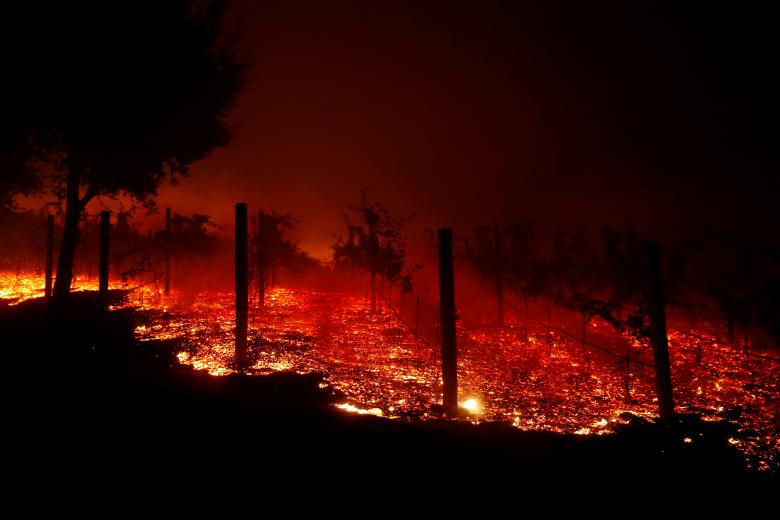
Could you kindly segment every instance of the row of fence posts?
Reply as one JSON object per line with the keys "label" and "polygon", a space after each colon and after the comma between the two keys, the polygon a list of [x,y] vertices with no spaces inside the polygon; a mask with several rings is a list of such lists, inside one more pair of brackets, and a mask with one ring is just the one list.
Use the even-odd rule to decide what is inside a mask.
{"label": "row of fence posts", "polygon": [[[670,419],[674,413],[674,409],[666,323],[665,302],[662,277],[660,249],[657,243],[651,243],[647,245],[648,271],[649,284],[647,288],[649,297],[650,309],[650,323],[651,335],[650,340],[654,359],[656,390],[659,409],[659,414],[662,419]],[[501,256],[502,246],[500,227],[496,225],[494,235],[497,314],[497,325],[502,327],[504,320],[503,270],[502,266],[503,260]],[[550,335],[549,323],[551,310],[548,302],[548,342]],[[440,241],[440,259],[443,254]]]}
{"label": "row of fence posts", "polygon": [[[438,229],[438,239],[441,345],[441,367],[443,383],[443,406],[446,414],[451,417],[458,416],[456,318],[452,229],[447,228]],[[669,419],[674,415],[674,409],[666,325],[665,304],[661,268],[660,250],[658,244],[650,244],[648,248],[651,343],[654,358],[656,389],[661,419]],[[236,214],[235,233],[235,285],[236,305],[235,362],[238,370],[245,370],[247,365],[247,351],[249,283],[249,256],[247,203],[237,203],[235,207]],[[110,245],[110,212],[102,211],[100,215],[99,299],[102,306],[107,306],[108,295]],[[50,298],[52,294],[54,231],[54,217],[50,215],[47,220],[45,290],[45,297]],[[497,279],[498,323],[503,324],[503,286],[500,266],[501,260],[498,252],[496,256]],[[165,295],[170,294],[170,254],[166,255]],[[171,210],[166,208],[166,234],[171,235]],[[500,232],[497,226],[495,230],[496,251],[500,251]],[[263,213],[259,212],[259,232],[262,233]],[[419,320],[419,296],[418,298],[417,320]]]}
{"label": "row of fence posts", "polygon": [[[441,365],[443,384],[443,407],[447,416],[454,417],[458,415],[456,318],[452,229],[447,228],[438,229],[438,244],[441,342]],[[665,311],[659,247],[652,243],[648,248],[650,271],[651,331],[651,343],[655,361],[656,385],[660,416],[663,420],[672,417],[674,410],[665,318]],[[236,319],[235,346],[235,362],[240,371],[246,369],[247,359],[248,298],[249,291],[247,203],[237,203],[236,208],[235,245]],[[499,324],[503,323],[503,287],[500,275],[496,287],[499,307],[498,314]],[[500,230],[496,228],[496,245],[500,244]],[[500,273],[500,256],[496,254],[497,269]]]}

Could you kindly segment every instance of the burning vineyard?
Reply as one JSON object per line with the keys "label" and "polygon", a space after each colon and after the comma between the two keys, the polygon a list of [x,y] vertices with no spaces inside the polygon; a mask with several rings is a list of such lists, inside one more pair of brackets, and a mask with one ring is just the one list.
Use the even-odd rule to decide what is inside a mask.
{"label": "burning vineyard", "polygon": [[[501,328],[465,304],[457,323],[459,403],[466,421],[503,421],[522,429],[584,434],[607,434],[630,416],[650,419],[657,414],[651,352],[640,341],[618,333],[607,323],[595,318],[588,324],[588,341],[582,345],[575,316],[563,309],[555,309],[555,325],[536,318],[533,305],[527,332],[522,314],[507,300],[509,311]],[[268,291],[263,308],[253,302],[249,311],[248,373],[259,375],[282,371],[323,374],[328,385],[345,397],[339,409],[408,421],[440,418],[442,388],[438,345],[435,308],[419,311],[383,300],[374,314],[366,297],[346,292],[277,287]],[[780,362],[769,354],[740,351],[720,340],[717,327],[700,321],[694,325],[682,317],[669,316],[669,347],[677,411],[698,414],[706,421],[732,420],[739,429],[729,441],[736,445],[752,468],[776,469],[780,458],[778,423],[780,416]],[[153,283],[132,290],[125,305],[137,308],[144,318],[135,330],[139,341],[170,340],[176,343],[178,363],[219,376],[234,372],[235,299],[231,291],[174,291],[167,297]],[[7,272],[0,280],[0,297],[10,305],[43,293],[41,276]],[[96,290],[98,281],[78,276],[73,284],[76,290]],[[683,442],[695,444],[698,439],[689,437]],[[417,323],[408,317],[416,313]]]}

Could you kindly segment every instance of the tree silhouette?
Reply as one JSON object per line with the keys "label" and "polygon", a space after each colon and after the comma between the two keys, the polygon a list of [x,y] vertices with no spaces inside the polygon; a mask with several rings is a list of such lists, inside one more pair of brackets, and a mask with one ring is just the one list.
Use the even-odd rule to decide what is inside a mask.
{"label": "tree silhouette", "polygon": [[507,285],[510,291],[518,295],[522,298],[524,306],[524,335],[528,337],[528,309],[529,299],[535,299],[544,293],[547,288],[546,272],[536,254],[534,245],[532,224],[528,221],[521,220],[505,228],[505,241],[507,245],[506,257],[507,261]]}
{"label": "tree silhouette", "polygon": [[[8,61],[13,82],[13,103],[18,103],[15,119],[25,124],[16,127],[15,142],[30,146],[13,148],[27,153],[27,161],[16,159],[16,163],[28,165],[34,158],[54,172],[46,180],[53,191],[66,202],[66,214],[55,288],[56,298],[69,294],[76,249],[80,237],[79,222],[86,206],[94,197],[124,195],[150,208],[159,186],[166,178],[174,182],[188,173],[188,165],[230,141],[231,133],[226,119],[244,82],[245,60],[239,54],[236,34],[224,35],[221,27],[227,2],[209,0],[192,5],[188,0],[165,1],[141,0],[129,4],[109,2],[57,3],[28,2],[11,13],[11,22],[20,32],[15,36],[28,44],[23,52]],[[9,188],[18,190],[34,188],[46,169],[38,168],[35,175],[22,176],[26,180]],[[4,43],[4,50],[9,50],[11,41]]]}
{"label": "tree silhouette", "polygon": [[604,254],[604,262],[605,281],[609,288],[609,303],[613,308],[617,318],[621,320],[624,306],[631,303],[636,303],[643,293],[644,289],[644,271],[646,267],[635,232],[629,226],[624,232],[605,225],[602,229],[602,242]]}
{"label": "tree silhouette", "polygon": [[12,211],[16,209],[14,197],[19,194],[27,195],[40,189],[39,179],[30,171],[29,158],[34,151],[25,140],[24,132],[19,132],[18,122],[10,119],[4,119],[0,124],[0,218],[7,218]]}
{"label": "tree silhouette", "polygon": [[466,256],[485,280],[493,280],[500,277],[502,286],[522,299],[524,304],[524,335],[528,337],[528,299],[535,299],[544,293],[547,287],[546,270],[542,262],[537,258],[533,242],[533,227],[530,221],[521,219],[510,225],[491,228],[480,226],[472,229],[465,241],[465,252]]}
{"label": "tree silhouette", "polygon": [[[273,211],[269,213],[261,212],[255,221],[255,227],[257,231],[254,242],[255,246],[252,252],[252,259],[251,263],[255,272],[255,278],[259,295],[262,303],[267,283],[266,272],[270,270],[270,285],[274,286],[277,282],[278,269],[299,270],[306,264],[311,264],[312,260],[307,254],[301,251],[296,243],[288,237],[289,233],[294,230],[299,221],[290,213],[282,214]],[[261,217],[263,222],[258,222]]]}
{"label": "tree silhouette", "polygon": [[367,194],[363,192],[358,204],[348,206],[349,213],[353,215],[345,214],[345,219],[350,235],[349,241],[343,243],[340,238],[332,247],[336,264],[353,266],[362,268],[369,272],[371,288],[371,310],[376,313],[376,288],[377,276],[382,277],[392,284],[399,283],[403,292],[412,292],[412,273],[421,266],[406,266],[405,240],[402,230],[407,218],[393,217],[385,207],[378,203],[368,203]]}

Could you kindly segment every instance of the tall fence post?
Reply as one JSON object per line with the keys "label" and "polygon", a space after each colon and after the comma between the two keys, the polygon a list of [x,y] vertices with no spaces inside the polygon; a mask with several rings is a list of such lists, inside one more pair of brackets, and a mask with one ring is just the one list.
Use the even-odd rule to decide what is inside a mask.
{"label": "tall fence post", "polygon": [[46,253],[45,264],[45,298],[48,299],[52,296],[53,278],[53,259],[54,237],[54,215],[48,215],[47,218]]}
{"label": "tall fence post", "polygon": [[258,214],[258,231],[257,254],[257,282],[259,302],[260,306],[264,306],[265,288],[265,277],[264,238],[264,212],[262,209]]}
{"label": "tall fence post", "polygon": [[377,255],[378,254],[377,250],[378,246],[376,234],[376,225],[377,217],[370,215],[368,222],[368,237],[369,243],[368,260],[370,276],[370,287],[371,309],[372,316],[377,313],[376,265],[378,260]]}
{"label": "tall fence post", "polygon": [[110,211],[101,211],[100,216],[100,239],[99,262],[99,297],[102,305],[106,305],[108,300],[109,264],[110,242]]}
{"label": "tall fence post", "polygon": [[494,229],[495,263],[496,289],[497,311],[497,323],[499,327],[504,325],[504,302],[503,279],[503,266],[501,236],[500,226],[496,225]]}
{"label": "tall fence post", "polygon": [[164,292],[165,296],[170,296],[171,280],[171,254],[170,250],[171,244],[172,220],[171,213],[171,208],[167,206],[166,210],[165,233],[166,237],[165,264],[165,283]]}
{"label": "tall fence post", "polygon": [[249,281],[248,270],[248,240],[247,203],[236,203],[235,238],[235,283],[236,305],[235,352],[235,360],[238,370],[245,370],[247,362],[247,342]]}
{"label": "tall fence post", "polygon": [[443,390],[443,406],[448,417],[455,417],[458,412],[457,358],[455,315],[455,303],[452,231],[448,228],[438,229],[439,251],[439,279],[440,301],[441,347]]}
{"label": "tall fence post", "polygon": [[674,409],[666,323],[665,305],[661,267],[660,248],[655,242],[647,245],[650,284],[649,288],[651,340],[655,366],[656,386],[660,418],[669,420],[674,414]]}
{"label": "tall fence post", "polygon": [[418,337],[420,335],[420,331],[419,327],[420,323],[420,297],[418,292],[416,298],[415,321],[415,333]]}

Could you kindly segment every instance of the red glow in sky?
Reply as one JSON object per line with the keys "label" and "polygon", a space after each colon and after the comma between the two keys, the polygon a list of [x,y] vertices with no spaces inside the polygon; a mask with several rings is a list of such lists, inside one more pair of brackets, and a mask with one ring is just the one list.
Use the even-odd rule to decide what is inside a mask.
{"label": "red glow in sky", "polygon": [[768,94],[775,78],[758,51],[768,52],[754,16],[656,7],[530,5],[436,2],[382,5],[309,2],[261,3],[240,0],[232,5],[232,23],[240,26],[251,63],[251,80],[233,114],[236,136],[232,145],[193,165],[190,178],[177,187],[163,187],[158,204],[183,214],[206,213],[229,225],[235,201],[248,201],[251,211],[262,209],[290,212],[300,220],[298,235],[302,248],[324,257],[336,234],[342,233],[342,211],[364,188],[398,215],[418,212],[417,227],[509,222],[525,216],[542,228],[635,224],[639,230],[662,234],[731,227],[753,228],[776,219],[770,194],[777,192],[777,180],[763,174],[777,159],[772,152],[778,130],[772,122],[777,106]]}

